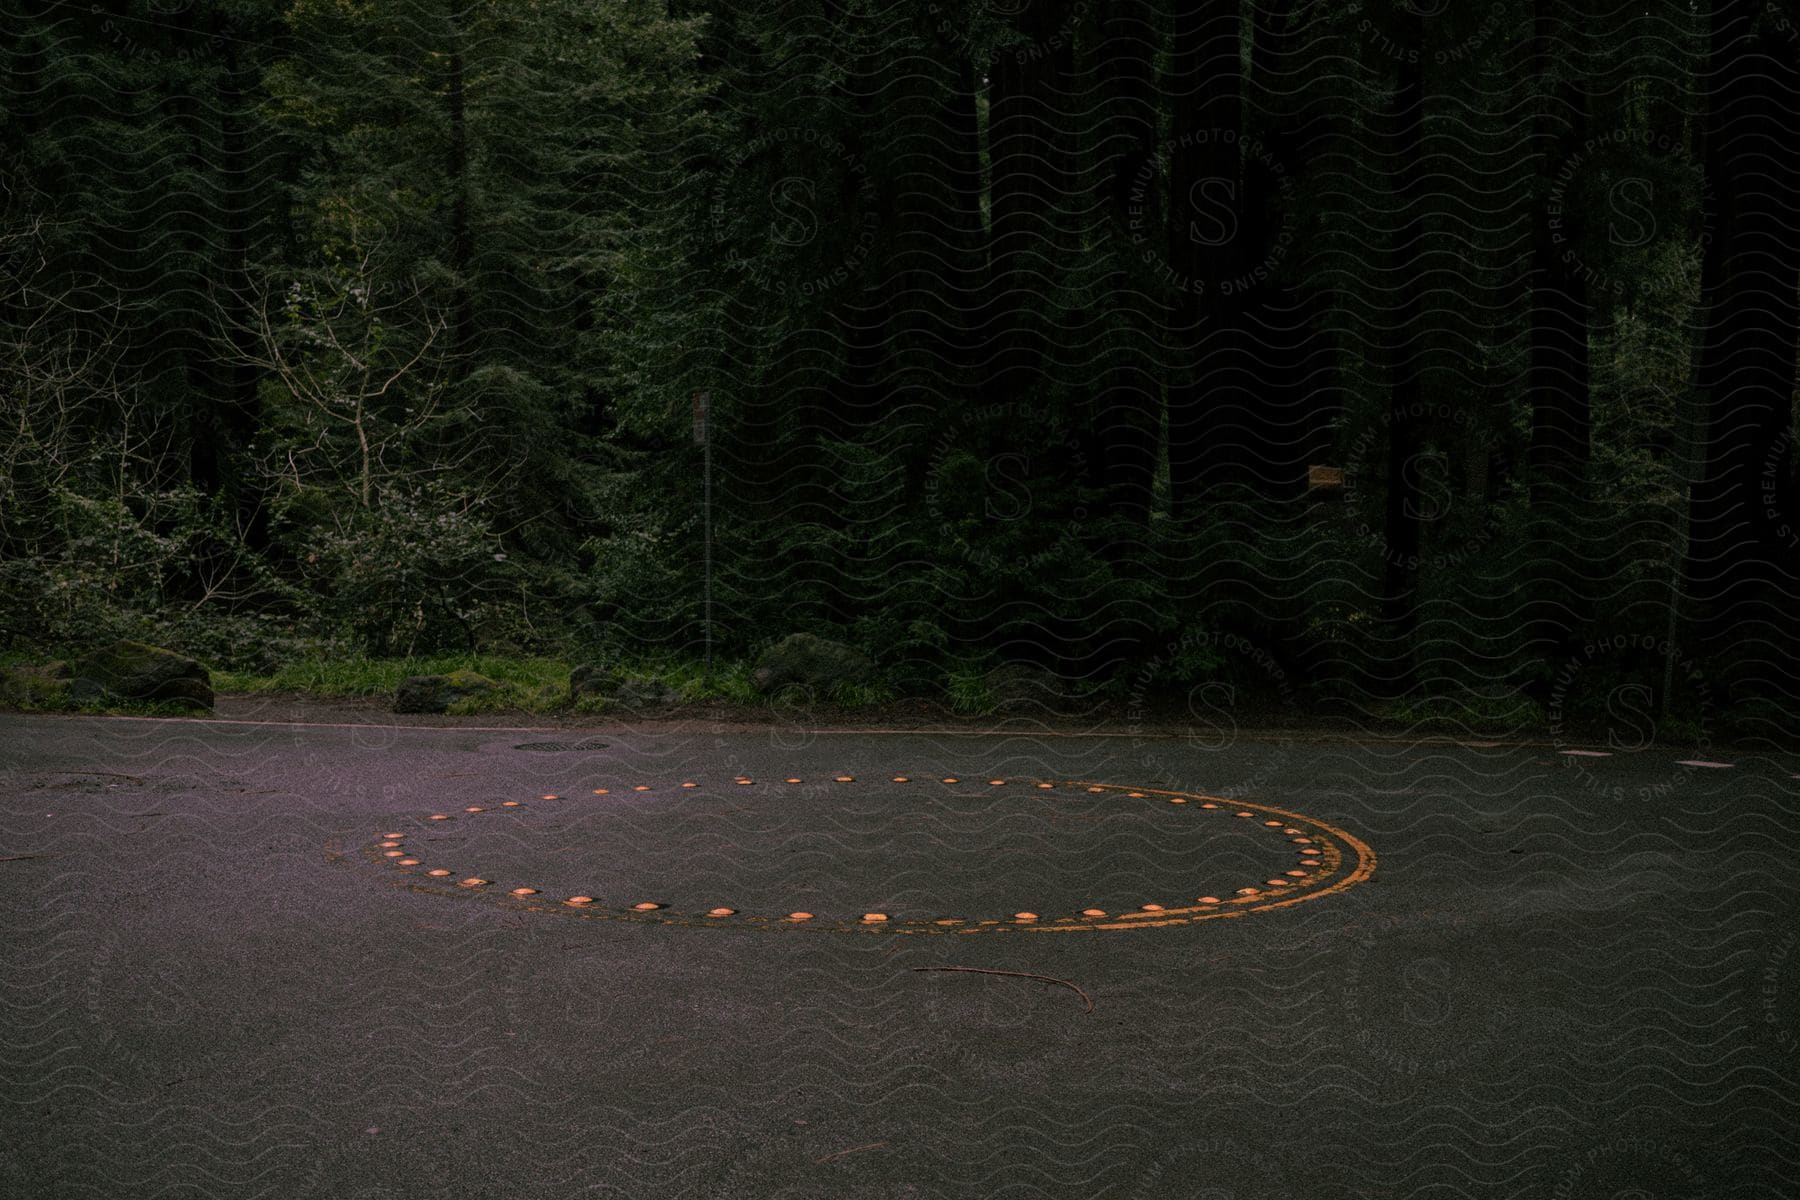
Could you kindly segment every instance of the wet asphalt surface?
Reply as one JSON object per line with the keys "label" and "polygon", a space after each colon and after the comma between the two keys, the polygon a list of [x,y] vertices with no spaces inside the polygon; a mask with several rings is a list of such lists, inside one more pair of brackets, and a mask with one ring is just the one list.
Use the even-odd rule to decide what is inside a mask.
{"label": "wet asphalt surface", "polygon": [[[1573,758],[1550,746],[1303,735],[1051,736],[1024,720],[1001,734],[721,732],[647,725],[514,732],[488,727],[319,726],[0,715],[0,1197],[1204,1197],[1590,1197],[1623,1200],[1800,1196],[1800,755],[1707,753],[1730,767],[1682,767],[1677,749]],[[1369,877],[1292,904],[1177,924],[1121,915],[1215,896],[1226,911],[1246,881],[1271,895],[1310,848],[1264,813],[1367,843],[1376,861]],[[1200,793],[1258,807],[1252,820],[1201,807]],[[1048,976],[1074,986],[991,974],[913,970],[947,965]]]}

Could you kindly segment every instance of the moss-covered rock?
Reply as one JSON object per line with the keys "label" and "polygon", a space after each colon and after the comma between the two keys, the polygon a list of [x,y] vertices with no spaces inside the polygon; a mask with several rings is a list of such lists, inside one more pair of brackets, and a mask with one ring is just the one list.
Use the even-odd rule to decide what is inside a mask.
{"label": "moss-covered rock", "polygon": [[875,678],[875,665],[864,655],[844,644],[805,633],[795,633],[765,650],[752,674],[751,682],[759,693],[772,693],[791,685],[808,687],[823,695],[844,686],[870,686]]}
{"label": "moss-covered rock", "polygon": [[43,665],[21,665],[0,669],[0,706],[30,709],[62,708],[71,705],[69,695],[73,681],[73,671],[67,662],[54,661]]}
{"label": "moss-covered rock", "polygon": [[170,704],[196,710],[211,711],[215,700],[208,669],[196,661],[169,650],[123,639],[103,649],[73,660],[68,696],[73,703],[106,705],[125,702]]}
{"label": "moss-covered rock", "polygon": [[470,670],[459,670],[441,675],[422,675],[407,678],[397,687],[392,709],[396,713],[444,713],[455,703],[487,695],[503,685]]}
{"label": "moss-covered rock", "polygon": [[675,689],[660,681],[651,679],[632,679],[620,683],[610,699],[618,706],[635,711],[665,707],[675,704],[680,700],[680,694]]}
{"label": "moss-covered rock", "polygon": [[622,682],[621,678],[605,666],[591,665],[577,665],[570,671],[569,698],[571,702],[579,701],[585,697],[611,698],[618,690]]}

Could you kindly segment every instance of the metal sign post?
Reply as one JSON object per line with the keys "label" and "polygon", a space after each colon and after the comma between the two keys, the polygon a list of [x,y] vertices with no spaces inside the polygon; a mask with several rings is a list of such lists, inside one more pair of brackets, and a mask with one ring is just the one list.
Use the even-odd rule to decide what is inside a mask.
{"label": "metal sign post", "polygon": [[712,463],[710,429],[710,391],[697,391],[692,394],[694,442],[703,448],[704,597],[703,617],[705,652],[704,682],[710,684],[712,665],[713,624],[712,547]]}
{"label": "metal sign post", "polygon": [[1703,453],[1705,416],[1711,397],[1699,393],[1692,381],[1680,394],[1674,407],[1677,425],[1676,460],[1681,478],[1667,608],[1662,685],[1658,708],[1660,719],[1666,723],[1670,715],[1678,654],[1677,639],[1680,632],[1681,590],[1690,553],[1691,515],[1694,488],[1705,468]]}

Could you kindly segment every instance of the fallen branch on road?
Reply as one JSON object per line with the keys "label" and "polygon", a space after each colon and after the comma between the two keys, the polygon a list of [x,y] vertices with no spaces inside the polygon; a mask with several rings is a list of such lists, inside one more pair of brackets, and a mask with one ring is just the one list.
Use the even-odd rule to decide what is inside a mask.
{"label": "fallen branch on road", "polygon": [[854,1153],[884,1147],[889,1144],[885,1141],[880,1141],[843,1150],[815,1159],[815,1164],[824,1164]]}
{"label": "fallen branch on road", "polygon": [[1086,1005],[1086,1013],[1092,1013],[1095,1007],[1092,1000],[1085,991],[1071,981],[1044,975],[1022,972],[982,968],[951,966],[910,967],[911,970],[921,972],[928,971],[970,973],[1025,978],[1058,985],[1068,988],[1080,996]]}

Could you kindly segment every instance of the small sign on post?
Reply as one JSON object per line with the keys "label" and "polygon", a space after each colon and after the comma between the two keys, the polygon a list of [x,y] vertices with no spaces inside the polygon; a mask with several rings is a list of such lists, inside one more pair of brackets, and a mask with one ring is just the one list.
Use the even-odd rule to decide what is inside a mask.
{"label": "small sign on post", "polygon": [[706,445],[708,438],[710,391],[697,391],[692,394],[693,441],[695,445]]}

